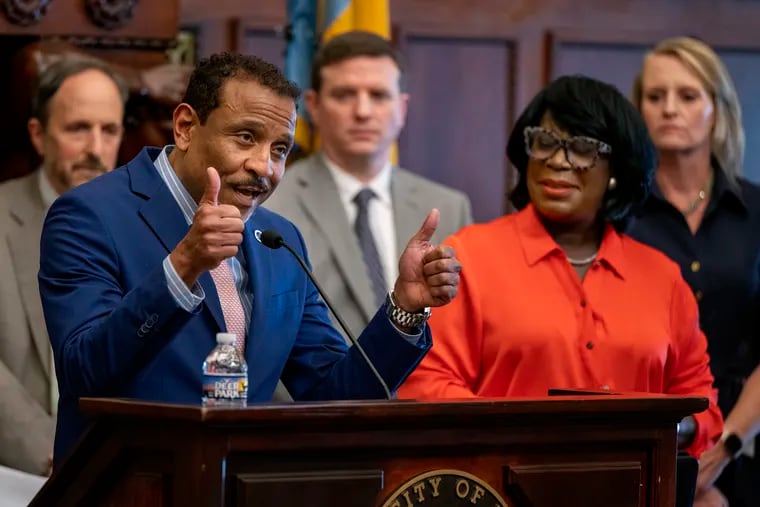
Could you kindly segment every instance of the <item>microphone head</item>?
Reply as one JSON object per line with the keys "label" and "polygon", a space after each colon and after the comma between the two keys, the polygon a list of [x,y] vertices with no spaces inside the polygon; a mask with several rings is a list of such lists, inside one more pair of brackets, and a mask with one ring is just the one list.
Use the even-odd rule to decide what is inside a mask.
{"label": "microphone head", "polygon": [[280,233],[273,229],[269,229],[262,232],[260,236],[260,242],[267,247],[273,249],[277,249],[283,246],[284,240]]}

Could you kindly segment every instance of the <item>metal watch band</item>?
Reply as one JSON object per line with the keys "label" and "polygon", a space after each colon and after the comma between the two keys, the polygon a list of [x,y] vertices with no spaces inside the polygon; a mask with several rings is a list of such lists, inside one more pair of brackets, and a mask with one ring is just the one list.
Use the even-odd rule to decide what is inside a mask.
{"label": "metal watch band", "polygon": [[389,291],[386,297],[386,312],[389,318],[393,323],[402,328],[419,328],[423,326],[428,319],[431,313],[430,307],[425,307],[422,311],[414,313],[408,312],[404,310],[397,305],[393,296],[393,292]]}

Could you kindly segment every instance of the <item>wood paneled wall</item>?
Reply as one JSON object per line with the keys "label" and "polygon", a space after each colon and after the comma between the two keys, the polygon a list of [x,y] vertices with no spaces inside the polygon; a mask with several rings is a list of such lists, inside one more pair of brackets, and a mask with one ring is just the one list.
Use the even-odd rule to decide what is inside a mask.
{"label": "wood paneled wall", "polygon": [[[391,18],[397,44],[405,56],[411,100],[408,122],[399,142],[400,163],[409,169],[467,192],[473,201],[476,220],[489,220],[509,209],[505,196],[514,179],[503,153],[512,122],[537,91],[551,78],[562,74],[583,73],[613,83],[627,94],[645,51],[661,38],[690,34],[715,46],[734,77],[743,106],[748,149],[745,161],[745,175],[760,182],[760,165],[756,161],[760,150],[760,72],[760,0],[391,0]],[[181,24],[196,31],[200,56],[227,49],[254,53],[280,64],[284,58],[285,0],[215,0],[213,10],[208,8],[208,0],[182,0]]]}

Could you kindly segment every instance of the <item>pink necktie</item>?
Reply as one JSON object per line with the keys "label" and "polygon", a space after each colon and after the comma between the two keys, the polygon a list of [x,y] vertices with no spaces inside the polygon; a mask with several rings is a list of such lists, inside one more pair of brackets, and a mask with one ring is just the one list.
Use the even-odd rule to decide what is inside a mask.
{"label": "pink necktie", "polygon": [[246,332],[244,311],[240,299],[231,271],[226,261],[222,261],[218,267],[210,271],[216,287],[223,313],[226,326],[229,333],[233,333],[237,335],[236,347],[241,354],[244,354]]}

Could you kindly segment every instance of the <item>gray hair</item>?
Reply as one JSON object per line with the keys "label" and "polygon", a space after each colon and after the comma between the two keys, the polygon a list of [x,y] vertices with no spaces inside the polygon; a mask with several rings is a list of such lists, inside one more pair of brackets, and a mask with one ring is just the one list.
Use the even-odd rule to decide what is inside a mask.
{"label": "gray hair", "polygon": [[129,90],[125,80],[109,66],[105,63],[90,57],[78,55],[67,55],[55,61],[43,69],[37,79],[36,86],[32,100],[31,117],[36,118],[45,126],[49,117],[49,106],[50,102],[64,81],[70,77],[89,70],[96,70],[103,73],[112,80],[118,89],[122,104],[126,104],[129,94]]}

